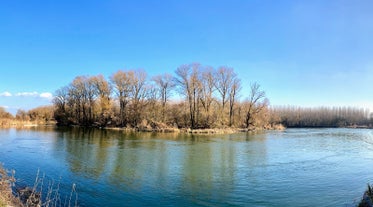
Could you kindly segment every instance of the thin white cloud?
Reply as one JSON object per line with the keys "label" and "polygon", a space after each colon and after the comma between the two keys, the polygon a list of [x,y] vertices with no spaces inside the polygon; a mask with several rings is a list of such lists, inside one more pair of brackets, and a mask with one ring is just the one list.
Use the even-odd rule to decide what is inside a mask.
{"label": "thin white cloud", "polygon": [[46,92],[44,92],[40,94],[39,97],[43,98],[50,99],[53,97],[52,93]]}
{"label": "thin white cloud", "polygon": [[0,93],[0,97],[10,97],[13,95],[9,92],[5,91],[6,92]]}
{"label": "thin white cloud", "polygon": [[[35,99],[35,98],[40,100],[41,99],[46,100],[50,102],[53,98],[53,94],[49,92],[40,92],[40,93],[35,91],[31,92],[18,92],[14,94],[9,93],[11,92],[6,91],[2,93],[0,93],[0,97],[18,97],[24,99],[22,100],[31,99]],[[9,98],[10,101],[13,98]]]}
{"label": "thin white cloud", "polygon": [[16,93],[15,97],[16,96],[31,97],[37,97],[39,94],[38,93],[34,91],[35,92],[22,92]]}
{"label": "thin white cloud", "polygon": [[9,109],[11,107],[7,106],[0,106],[1,107],[5,109]]}

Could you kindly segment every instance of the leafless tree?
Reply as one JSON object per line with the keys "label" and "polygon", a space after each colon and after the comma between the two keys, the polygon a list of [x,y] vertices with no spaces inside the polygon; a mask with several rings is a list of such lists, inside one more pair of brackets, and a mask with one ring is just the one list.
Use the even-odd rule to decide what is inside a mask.
{"label": "leafless tree", "polygon": [[133,114],[132,119],[132,123],[135,127],[138,124],[141,118],[141,114],[142,114],[141,110],[141,106],[144,106],[144,102],[143,102],[146,97],[146,81],[147,75],[145,71],[141,70],[137,70],[135,71],[130,71],[128,72],[130,79],[131,86],[130,95],[131,106]]}
{"label": "leafless tree", "polygon": [[234,107],[236,103],[238,94],[240,92],[241,88],[241,80],[236,77],[234,77],[232,87],[230,87],[229,94],[229,126],[232,126],[233,124],[234,111]]}
{"label": "leafless tree", "polygon": [[175,72],[177,76],[175,80],[181,91],[180,92],[182,95],[183,93],[186,98],[188,103],[189,108],[189,112],[191,127],[193,129],[197,127],[198,121],[199,110],[198,108],[199,102],[199,98],[201,91],[201,84],[198,71],[199,71],[200,64],[190,64],[188,65],[183,65],[178,68],[177,68],[176,72]]}
{"label": "leafless tree", "polygon": [[[105,126],[109,125],[120,126],[142,127],[146,124],[160,122],[167,125],[173,124],[179,127],[202,128],[232,126],[250,127],[259,125],[264,126],[268,121],[269,114],[280,118],[270,119],[273,121],[284,122],[285,118],[293,123],[295,119],[300,123],[306,122],[301,117],[311,117],[308,110],[299,110],[296,117],[290,113],[280,114],[273,110],[268,112],[268,102],[263,91],[257,83],[251,84],[250,95],[243,103],[239,100],[241,88],[241,81],[230,67],[221,67],[217,70],[196,63],[182,65],[175,70],[175,77],[169,74],[165,74],[153,77],[151,84],[147,80],[147,73],[142,70],[120,70],[110,76],[109,83],[102,75],[92,76],[78,76],[67,86],[56,91],[53,101],[55,108],[55,117],[58,122],[64,124],[95,125]],[[337,109],[339,117],[355,117],[356,111],[348,109]],[[170,101],[170,96],[175,87],[180,95],[186,99]],[[32,115],[39,117],[40,110]],[[318,113],[329,114],[324,111]],[[333,117],[331,114],[326,117]]]}
{"label": "leafless tree", "polygon": [[54,113],[53,113],[55,109],[54,106],[40,106],[27,111],[27,116],[29,117],[30,121],[35,121],[39,123],[47,123],[52,120],[54,119]]}
{"label": "leafless tree", "polygon": [[68,104],[70,108],[74,110],[74,111],[75,112],[71,113],[73,117],[72,121],[76,124],[83,123],[85,117],[86,109],[85,111],[86,102],[86,98],[84,95],[84,83],[83,83],[86,78],[82,76],[77,76],[72,82],[69,86],[69,97]]}
{"label": "leafless tree", "polygon": [[76,112],[72,113],[74,117],[73,121],[77,124],[88,125],[92,125],[94,118],[93,110],[94,112],[96,94],[94,86],[91,77],[83,76],[77,76],[68,87],[68,106]]}
{"label": "leafless tree", "polygon": [[273,117],[277,117],[276,122],[284,125],[288,127],[342,127],[358,125],[370,125],[369,114],[370,113],[368,109],[352,107],[327,107],[323,106],[319,107],[309,107],[287,106],[277,106],[275,107],[271,107],[271,113]]}
{"label": "leafless tree", "polygon": [[101,75],[97,75],[92,77],[91,78],[92,83],[95,88],[96,93],[98,97],[98,101],[99,105],[98,114],[97,113],[98,120],[96,120],[100,125],[104,125],[108,123],[110,121],[112,114],[111,102],[111,98],[112,88],[108,81]]}
{"label": "leafless tree", "polygon": [[215,90],[215,83],[214,72],[213,68],[209,67],[207,67],[202,71],[201,86],[201,94],[200,98],[205,114],[205,120],[204,127],[210,127],[211,123],[211,106],[214,100],[213,94]]}
{"label": "leafless tree", "polygon": [[224,125],[226,124],[225,117],[225,113],[226,105],[229,100],[229,93],[232,89],[236,75],[233,70],[233,68],[225,67],[220,67],[216,72],[215,77],[216,81],[214,82],[217,90],[220,96],[221,106],[221,114],[222,124]]}
{"label": "leafless tree", "polygon": [[256,83],[253,83],[250,88],[250,94],[245,108],[246,108],[245,124],[246,128],[248,128],[254,124],[253,119],[255,115],[260,113],[266,106],[267,108],[267,102],[265,96],[265,92],[260,89],[260,85]]}
{"label": "leafless tree", "polygon": [[174,79],[172,75],[166,73],[166,74],[156,76],[152,78],[152,79],[157,87],[156,87],[158,91],[161,102],[162,110],[162,115],[161,113],[162,119],[161,117],[162,122],[165,122],[166,120],[165,114],[168,100],[171,94],[171,90],[175,87]]}
{"label": "leafless tree", "polygon": [[55,107],[55,109],[54,116],[58,123],[59,124],[63,125],[67,125],[68,123],[68,117],[70,117],[69,110],[68,111],[67,106],[69,99],[69,88],[68,86],[64,86],[56,91],[54,95],[54,97],[52,101]]}
{"label": "leafless tree", "polygon": [[11,114],[8,112],[7,112],[5,108],[0,106],[0,118],[10,119],[13,118],[12,114]]}
{"label": "leafless tree", "polygon": [[18,109],[16,113],[16,119],[20,121],[28,121],[30,120],[30,116],[29,118],[27,111],[20,109]]}
{"label": "leafless tree", "polygon": [[120,111],[119,114],[120,124],[121,126],[125,126],[127,121],[126,118],[126,108],[129,102],[129,98],[132,88],[132,84],[133,78],[130,72],[119,70],[110,77],[112,84],[113,82],[114,88],[118,98]]}

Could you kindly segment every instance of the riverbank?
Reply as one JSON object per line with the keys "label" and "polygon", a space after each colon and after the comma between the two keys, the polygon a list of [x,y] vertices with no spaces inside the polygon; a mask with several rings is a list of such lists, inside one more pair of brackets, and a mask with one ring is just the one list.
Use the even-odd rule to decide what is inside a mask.
{"label": "riverbank", "polygon": [[7,171],[7,170],[2,167],[2,165],[0,165],[0,207],[22,207],[24,206],[20,200],[16,197],[13,194],[12,189],[12,185],[15,181],[14,174],[13,172],[10,176]]}
{"label": "riverbank", "polygon": [[229,134],[247,132],[251,132],[267,130],[283,130],[286,128],[281,124],[269,124],[262,127],[255,127],[253,126],[249,128],[244,128],[232,127],[224,126],[216,128],[202,128],[198,129],[184,128],[179,128],[174,126],[170,126],[166,124],[159,122],[152,122],[154,121],[149,122],[145,120],[139,124],[135,127],[127,126],[129,127],[102,127],[103,129],[114,130],[118,130],[132,132],[149,132],[172,133],[176,133],[199,134]]}
{"label": "riverbank", "polygon": [[[281,131],[287,129],[283,125],[279,124],[262,127],[239,128],[233,127],[211,128],[198,129],[182,128],[171,127],[163,124],[151,124],[147,125],[140,125],[136,127],[109,127],[87,126],[82,126],[76,125],[66,126],[67,127],[95,128],[108,130],[112,130],[128,132],[143,132],[166,133],[175,133],[196,134],[227,134],[242,133],[255,132],[269,130],[277,130]],[[10,122],[4,126],[0,124],[0,128],[22,128],[43,127],[59,127],[57,124],[51,123],[15,122]],[[63,126],[59,126],[61,127],[65,127]]]}
{"label": "riverbank", "polygon": [[[55,187],[53,183],[49,182],[46,195],[42,203],[42,193],[43,185],[43,181],[44,177],[38,177],[39,175],[38,173],[33,187],[25,186],[27,187],[21,187],[16,185],[15,173],[14,169],[10,174],[0,163],[0,207],[37,207],[60,206],[67,206],[66,199],[64,202],[59,199],[61,195],[59,193],[59,182]],[[74,192],[76,196],[75,185],[74,183],[70,196],[68,206],[77,206],[77,196],[73,204],[69,204],[72,198]]]}
{"label": "riverbank", "polygon": [[176,133],[197,134],[229,134],[240,133],[255,132],[269,130],[285,130],[286,128],[282,125],[273,125],[275,126],[261,127],[253,127],[248,129],[246,128],[235,128],[231,127],[219,128],[194,129],[186,128],[180,128],[182,129],[169,127],[161,128],[155,127],[157,128],[147,127],[104,127],[101,129],[112,130],[131,132],[146,132],[167,133]]}
{"label": "riverbank", "polygon": [[0,128],[25,128],[29,127],[46,126],[52,126],[56,125],[56,122],[54,121],[47,121],[49,122],[43,121],[23,121],[15,119],[0,118]]}

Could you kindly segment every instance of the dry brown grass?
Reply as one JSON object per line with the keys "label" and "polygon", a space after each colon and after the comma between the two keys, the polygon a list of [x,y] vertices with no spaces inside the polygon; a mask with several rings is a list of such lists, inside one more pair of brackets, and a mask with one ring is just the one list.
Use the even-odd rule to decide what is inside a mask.
{"label": "dry brown grass", "polygon": [[67,206],[72,207],[78,206],[78,195],[76,190],[76,186],[74,183],[69,197],[67,194],[64,199],[59,196],[61,196],[59,190],[60,183],[54,183],[54,181],[49,182],[47,186],[47,191],[46,196],[42,201],[41,197],[43,190],[45,175],[41,177],[39,175],[39,170],[33,187],[28,187],[17,189],[16,192],[17,196],[14,196],[14,192],[12,191],[12,187],[15,183],[15,176],[14,178],[15,171],[8,173],[6,169],[0,164],[0,207],[44,207]]}
{"label": "dry brown grass", "polygon": [[15,182],[14,173],[16,172],[12,171],[10,175],[9,174],[0,164],[0,207],[23,207],[23,204],[13,195],[12,190],[12,186]]}
{"label": "dry brown grass", "polygon": [[373,205],[373,188],[372,186],[368,184],[368,187],[364,194],[362,199],[358,206],[359,207],[372,207]]}
{"label": "dry brown grass", "polygon": [[57,124],[53,121],[48,122],[42,121],[23,121],[15,119],[4,118],[0,118],[0,128],[24,128],[36,126],[50,125],[54,125]]}

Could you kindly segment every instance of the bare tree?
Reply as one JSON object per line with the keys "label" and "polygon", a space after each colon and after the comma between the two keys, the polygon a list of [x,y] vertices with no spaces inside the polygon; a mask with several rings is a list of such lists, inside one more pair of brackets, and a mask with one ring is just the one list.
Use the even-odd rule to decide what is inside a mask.
{"label": "bare tree", "polygon": [[94,112],[96,94],[94,86],[91,77],[81,76],[77,76],[72,82],[69,86],[68,93],[68,104],[71,109],[74,109],[75,112],[73,113],[74,119],[73,121],[77,124],[86,125],[90,125],[94,122],[94,117],[93,110]]}
{"label": "bare tree", "polygon": [[30,119],[27,113],[27,111],[20,109],[18,109],[16,113],[16,119],[22,121],[29,121]]}
{"label": "bare tree", "polygon": [[200,82],[198,70],[200,66],[199,64],[191,64],[189,65],[183,65],[178,68],[177,68],[176,72],[175,72],[177,76],[175,80],[178,86],[180,87],[181,91],[180,91],[186,98],[188,102],[191,127],[193,129],[197,127],[198,121],[198,117],[199,113],[198,108],[199,102],[199,98],[201,86],[201,82]]}
{"label": "bare tree", "polygon": [[254,124],[253,120],[254,116],[258,114],[267,106],[267,102],[265,96],[265,92],[261,90],[260,89],[260,85],[256,83],[253,83],[250,88],[250,95],[247,101],[246,108],[245,124],[246,128],[248,128]]}
{"label": "bare tree", "polygon": [[226,105],[229,100],[229,90],[230,92],[234,83],[233,81],[236,76],[236,75],[233,70],[233,68],[225,67],[220,67],[217,71],[215,75],[215,86],[220,96],[221,104],[221,120],[223,125],[225,125],[226,124],[225,119],[225,111]]}
{"label": "bare tree", "polygon": [[11,114],[8,112],[7,112],[5,108],[0,106],[0,118],[10,119],[13,118],[12,114]]}
{"label": "bare tree", "polygon": [[240,79],[239,79],[236,77],[234,77],[232,87],[230,87],[229,94],[229,126],[232,126],[233,124],[234,111],[234,107],[236,103],[236,101],[238,94],[241,89],[241,84]]}
{"label": "bare tree", "polygon": [[91,77],[92,84],[94,85],[98,98],[99,105],[98,114],[98,121],[100,125],[103,125],[108,123],[111,117],[112,112],[111,107],[111,98],[112,88],[107,80],[101,75],[99,75]]}
{"label": "bare tree", "polygon": [[[152,84],[148,84],[146,71],[140,70],[130,70],[126,71],[120,70],[110,76],[109,83],[102,75],[92,76],[78,76],[67,86],[56,91],[53,101],[55,108],[54,114],[57,121],[64,124],[95,125],[105,126],[109,125],[138,127],[151,121],[162,122],[166,124],[173,123],[180,127],[205,128],[220,126],[237,126],[237,116],[241,119],[240,124],[248,127],[268,122],[268,113],[266,109],[268,103],[265,98],[265,94],[255,82],[251,87],[250,95],[243,104],[238,99],[241,87],[241,81],[230,67],[221,67],[217,70],[197,64],[186,64],[176,69],[174,78],[169,74],[152,77]],[[185,101],[177,102],[169,102],[170,95],[175,85],[181,96],[185,97]],[[345,117],[355,117],[350,114],[356,112],[351,109],[337,110],[341,120]],[[31,116],[40,117],[41,110],[36,110]],[[298,113],[298,119],[301,123],[305,113]],[[329,113],[328,120],[333,116]],[[354,118],[348,120],[358,120]]]}
{"label": "bare tree", "polygon": [[68,100],[68,92],[69,88],[66,86],[61,88],[56,91],[54,97],[53,102],[57,108],[62,110],[64,113],[66,105],[66,104]]}
{"label": "bare tree", "polygon": [[82,123],[85,117],[86,109],[85,111],[86,101],[86,97],[84,97],[84,81],[85,77],[81,76],[78,76],[70,83],[69,88],[69,100],[68,100],[70,108],[71,108],[75,111],[71,114],[73,115],[73,120],[71,120],[77,124]]}
{"label": "bare tree", "polygon": [[30,121],[35,121],[39,123],[47,123],[52,120],[53,120],[53,113],[55,109],[54,106],[41,106],[32,109],[27,112],[27,114],[30,119]]}
{"label": "bare tree", "polygon": [[283,124],[288,127],[342,127],[358,125],[369,125],[369,109],[350,107],[316,107],[282,106],[271,107],[271,112],[272,116],[278,118],[274,122]]}
{"label": "bare tree", "polygon": [[68,120],[71,115],[68,113],[70,112],[67,108],[68,103],[69,99],[69,87],[67,86],[61,88],[56,91],[54,97],[52,101],[55,106],[55,109],[54,116],[56,120],[59,125],[66,125],[68,124]]}
{"label": "bare tree", "polygon": [[159,92],[155,85],[151,84],[149,84],[146,86],[147,96],[147,102],[146,113],[146,117],[151,120],[161,121],[158,119],[162,119],[161,115],[159,115],[159,109],[158,102]]}
{"label": "bare tree", "polygon": [[93,124],[95,117],[94,111],[95,109],[95,103],[97,95],[97,91],[95,86],[96,82],[95,81],[95,77],[88,77],[86,81],[84,83],[84,93],[85,93],[87,98],[88,104],[87,108],[88,108],[87,112],[88,114],[86,119],[86,123],[89,125]]}
{"label": "bare tree", "polygon": [[214,72],[213,68],[209,67],[208,67],[203,70],[202,74],[201,83],[202,86],[200,99],[205,113],[205,120],[204,127],[210,127],[211,115],[211,106],[214,100],[213,94],[215,90],[215,81]]}
{"label": "bare tree", "polygon": [[129,99],[130,93],[132,89],[132,82],[131,84],[132,79],[130,76],[129,72],[124,72],[126,71],[119,70],[110,77],[111,80],[114,86],[119,102],[120,111],[119,114],[120,124],[121,126],[125,126],[127,120],[126,119],[126,108],[129,102]]}
{"label": "bare tree", "polygon": [[143,101],[146,97],[146,81],[147,75],[145,71],[141,70],[137,70],[135,71],[130,71],[128,72],[130,79],[131,86],[130,95],[132,110],[133,114],[132,119],[132,123],[135,127],[138,124],[141,118],[141,114],[142,114],[141,110],[141,106],[145,105],[144,104]]}
{"label": "bare tree", "polygon": [[157,86],[158,92],[160,95],[162,110],[162,119],[161,117],[162,122],[165,122],[166,120],[165,114],[166,110],[167,102],[171,94],[171,90],[175,87],[175,84],[173,80],[173,76],[169,74],[166,73],[166,74],[156,76],[152,78],[152,79]]}

